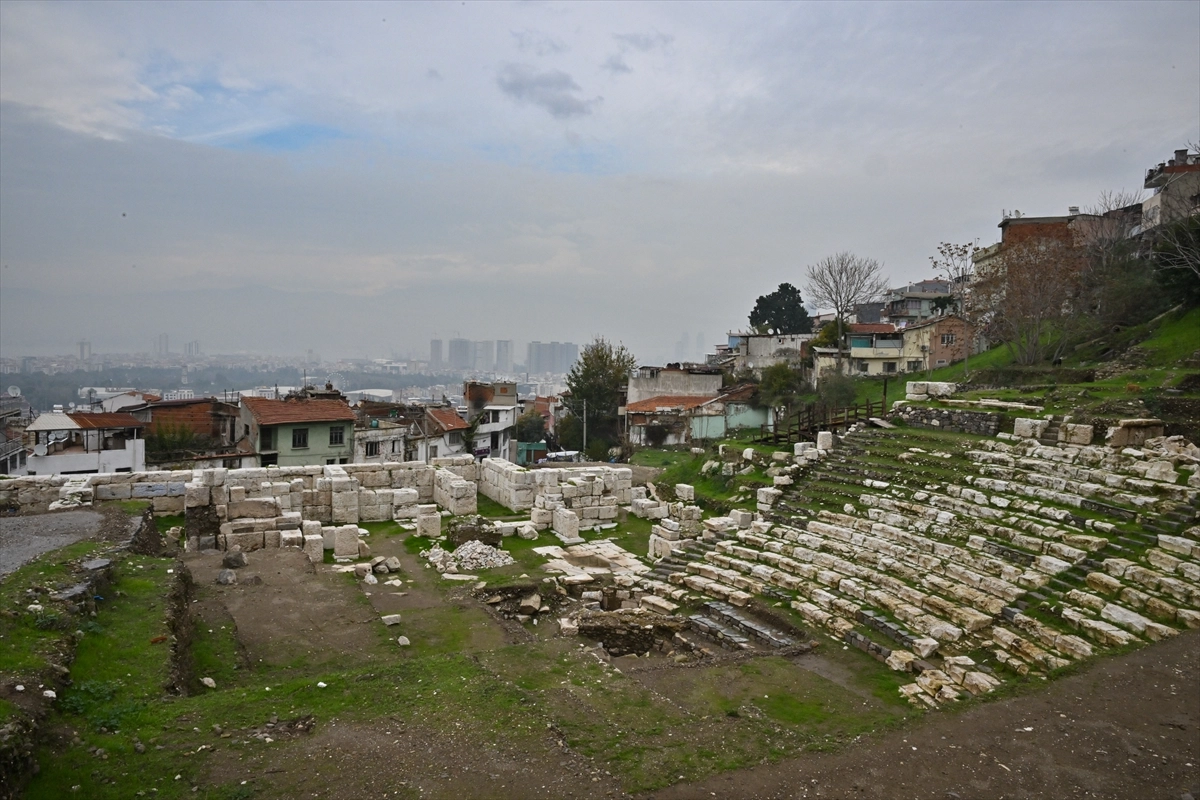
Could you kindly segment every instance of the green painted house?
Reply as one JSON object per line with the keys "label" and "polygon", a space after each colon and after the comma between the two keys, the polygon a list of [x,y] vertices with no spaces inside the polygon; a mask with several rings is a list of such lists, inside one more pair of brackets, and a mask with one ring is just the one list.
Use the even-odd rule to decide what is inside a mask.
{"label": "green painted house", "polygon": [[346,403],[335,399],[297,399],[277,400],[253,397],[243,397],[240,411],[240,447],[257,453],[259,466],[295,466],[351,463],[354,453],[353,444],[355,415]]}

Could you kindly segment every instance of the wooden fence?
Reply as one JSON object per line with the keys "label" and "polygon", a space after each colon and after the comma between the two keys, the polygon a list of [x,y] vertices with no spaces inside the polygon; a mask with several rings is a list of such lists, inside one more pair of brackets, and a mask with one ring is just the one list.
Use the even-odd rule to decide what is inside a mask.
{"label": "wooden fence", "polygon": [[861,404],[840,408],[832,408],[820,403],[811,403],[800,409],[797,415],[788,419],[784,425],[761,426],[759,442],[777,445],[815,439],[816,432],[847,427],[857,422],[864,422],[873,417],[884,417],[886,401],[882,399],[878,402],[869,400]]}

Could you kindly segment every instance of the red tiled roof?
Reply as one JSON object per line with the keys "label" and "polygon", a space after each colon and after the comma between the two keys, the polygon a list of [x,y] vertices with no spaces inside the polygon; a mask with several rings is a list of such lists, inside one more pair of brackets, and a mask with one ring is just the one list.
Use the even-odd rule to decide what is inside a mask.
{"label": "red tiled roof", "polygon": [[887,323],[856,323],[850,325],[850,333],[869,334],[874,334],[895,333],[897,329],[893,324]]}
{"label": "red tiled roof", "polygon": [[250,411],[258,425],[273,425],[306,422],[345,421],[352,422],[357,418],[348,405],[342,401],[329,399],[279,400],[243,396],[242,401]]}
{"label": "red tiled roof", "polygon": [[632,403],[627,406],[627,412],[632,413],[650,413],[662,408],[687,410],[701,405],[716,398],[705,396],[661,395]]}
{"label": "red tiled roof", "polygon": [[455,410],[447,408],[428,408],[427,412],[440,427],[446,432],[465,429],[469,427],[468,423],[459,416]]}
{"label": "red tiled roof", "polygon": [[98,429],[135,428],[144,427],[144,423],[138,420],[130,414],[117,412],[119,413],[71,413],[66,415],[82,429]]}
{"label": "red tiled roof", "polygon": [[745,401],[751,399],[758,390],[757,386],[753,384],[744,385],[732,387],[723,393],[716,399],[726,402],[736,402]]}

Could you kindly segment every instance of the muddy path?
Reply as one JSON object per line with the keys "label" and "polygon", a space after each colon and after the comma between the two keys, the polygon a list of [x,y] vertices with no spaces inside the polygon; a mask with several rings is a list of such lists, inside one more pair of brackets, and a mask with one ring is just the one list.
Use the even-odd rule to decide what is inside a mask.
{"label": "muddy path", "polygon": [[1122,657],[1098,661],[1085,671],[1059,680],[1041,690],[1019,697],[982,704],[963,711],[931,713],[920,723],[878,736],[832,754],[810,754],[771,765],[722,774],[694,784],[673,786],[649,796],[659,800],[706,797],[743,798],[897,798],[982,800],[986,798],[1091,798],[1179,800],[1186,795],[1200,799],[1200,631],[1193,631]]}

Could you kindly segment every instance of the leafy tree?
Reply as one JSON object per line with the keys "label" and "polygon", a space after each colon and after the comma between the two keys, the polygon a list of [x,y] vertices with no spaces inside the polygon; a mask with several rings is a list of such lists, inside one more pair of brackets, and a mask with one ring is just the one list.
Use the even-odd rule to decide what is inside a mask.
{"label": "leafy tree", "polygon": [[887,283],[882,274],[882,264],[875,259],[857,256],[848,252],[840,252],[820,260],[807,268],[807,290],[811,300],[823,308],[832,309],[836,315],[839,373],[841,366],[844,320],[858,304],[872,301],[887,292]]}
{"label": "leafy tree", "polygon": [[821,327],[814,338],[809,343],[809,347],[834,347],[838,345],[839,331],[850,327],[844,320],[840,320],[830,322]]}
{"label": "leafy tree", "polygon": [[630,375],[637,363],[634,355],[623,344],[615,344],[599,336],[594,341],[584,346],[577,361],[565,379],[571,395],[570,404],[572,415],[579,417],[585,422],[589,444],[594,438],[604,441],[610,445],[618,439],[618,404],[622,390],[627,386]]}
{"label": "leafy tree", "polygon": [[803,389],[804,384],[802,374],[785,363],[778,363],[762,369],[762,380],[759,385],[759,393],[762,400],[778,413],[778,409],[784,409],[783,421],[790,419],[792,407]]}
{"label": "leafy tree", "polygon": [[755,331],[777,334],[789,334],[812,333],[812,321],[804,307],[800,291],[790,283],[781,283],[775,292],[758,297],[754,308],[749,316],[750,324]]}
{"label": "leafy tree", "polygon": [[579,418],[572,414],[568,414],[556,422],[555,430],[558,443],[564,450],[579,450],[583,449],[582,424]]}
{"label": "leafy tree", "polygon": [[834,408],[841,408],[853,405],[857,395],[856,381],[852,377],[839,373],[832,373],[822,378],[818,384],[817,391],[820,400],[827,406]]}
{"label": "leafy tree", "polygon": [[953,295],[935,296],[930,302],[930,309],[940,316],[958,310],[958,301]]}
{"label": "leafy tree", "polygon": [[546,429],[545,418],[535,409],[531,408],[518,418],[516,424],[517,439],[521,442],[534,443],[544,440]]}

